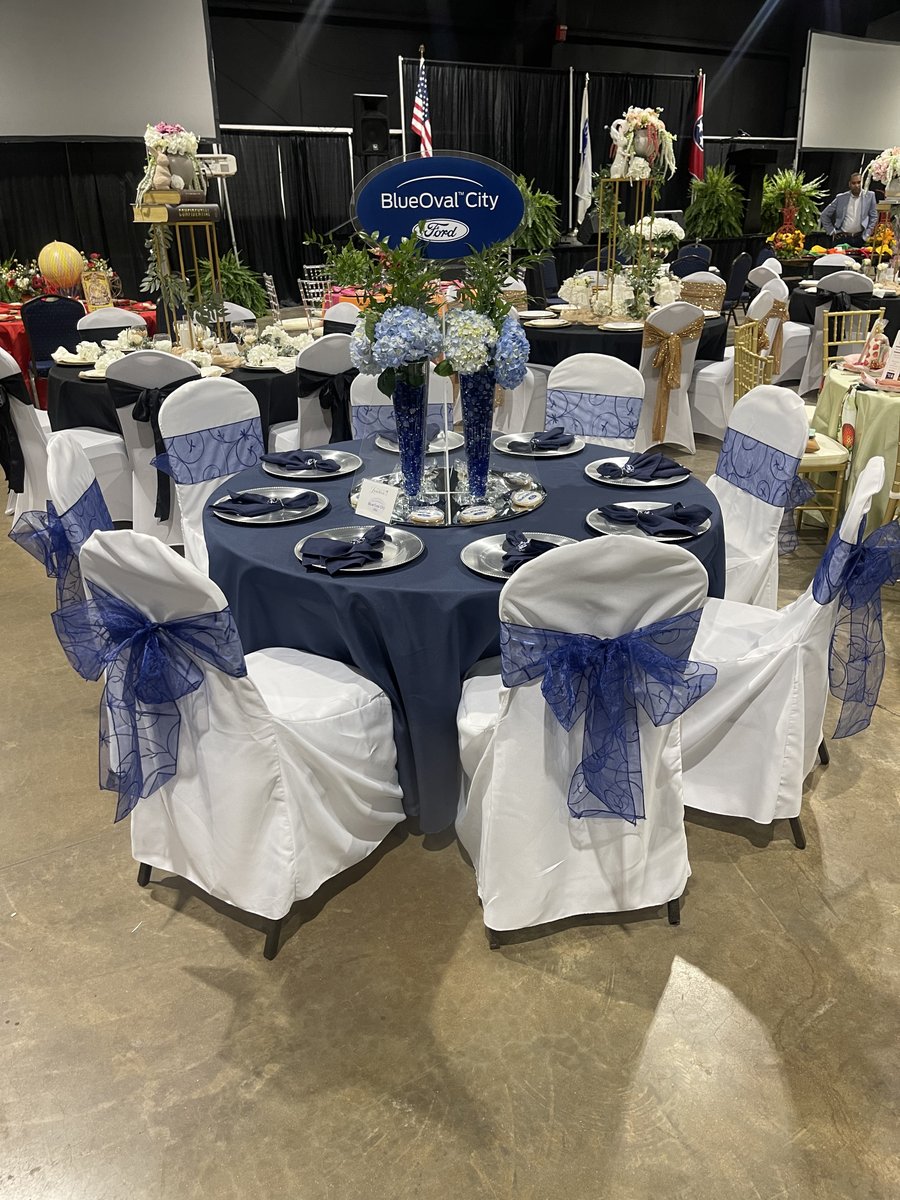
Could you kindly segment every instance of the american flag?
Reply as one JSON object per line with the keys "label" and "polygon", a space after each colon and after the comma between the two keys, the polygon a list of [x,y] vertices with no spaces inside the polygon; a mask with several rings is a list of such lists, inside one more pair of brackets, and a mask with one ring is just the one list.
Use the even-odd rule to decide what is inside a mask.
{"label": "american flag", "polygon": [[411,129],[420,137],[420,153],[424,158],[433,156],[432,136],[429,115],[429,104],[427,82],[425,71],[424,56],[420,60],[420,66],[411,121]]}

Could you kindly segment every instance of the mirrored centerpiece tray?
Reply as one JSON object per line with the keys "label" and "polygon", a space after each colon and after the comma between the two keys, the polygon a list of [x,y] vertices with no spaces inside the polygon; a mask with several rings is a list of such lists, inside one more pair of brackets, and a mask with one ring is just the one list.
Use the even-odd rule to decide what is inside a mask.
{"label": "mirrored centerpiece tray", "polygon": [[[399,471],[372,477],[376,482],[389,484],[400,489],[390,524],[419,528],[457,526],[469,527],[523,517],[541,506],[546,498],[546,490],[532,472],[514,469],[508,471],[490,470],[484,499],[473,497],[469,489],[467,467],[464,459],[445,461],[425,466],[422,489],[417,497],[409,498],[402,492],[402,478]],[[350,505],[355,508],[363,481],[357,477],[357,482],[350,492]]]}

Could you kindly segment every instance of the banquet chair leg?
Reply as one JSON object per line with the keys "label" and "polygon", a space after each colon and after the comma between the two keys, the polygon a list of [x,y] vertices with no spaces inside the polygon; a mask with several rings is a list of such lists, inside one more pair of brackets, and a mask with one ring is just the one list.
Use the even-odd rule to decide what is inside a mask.
{"label": "banquet chair leg", "polygon": [[667,905],[668,924],[675,926],[680,925],[680,897],[669,901]]}
{"label": "banquet chair leg", "polygon": [[790,818],[790,825],[795,845],[798,849],[802,850],[806,848],[806,840],[800,817]]}
{"label": "banquet chair leg", "polygon": [[830,763],[830,755],[824,737],[820,743],[818,750],[818,755],[821,765],[826,766]]}
{"label": "banquet chair leg", "polygon": [[140,863],[137,878],[137,885],[143,888],[147,886],[151,880],[151,874],[152,868],[150,864]]}
{"label": "banquet chair leg", "polygon": [[270,922],[265,941],[264,950],[264,957],[269,960],[273,960],[277,955],[279,948],[279,944],[283,921],[283,917]]}
{"label": "banquet chair leg", "polygon": [[489,947],[492,950],[496,950],[501,947],[501,943],[499,935],[496,931],[486,927],[486,931]]}

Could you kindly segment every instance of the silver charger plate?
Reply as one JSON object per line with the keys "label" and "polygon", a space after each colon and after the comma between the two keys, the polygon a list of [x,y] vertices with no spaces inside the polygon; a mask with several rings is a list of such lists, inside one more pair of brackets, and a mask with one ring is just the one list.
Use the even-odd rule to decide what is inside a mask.
{"label": "silver charger plate", "polygon": [[[341,568],[340,574],[367,573],[391,569],[405,564],[419,557],[423,553],[424,544],[418,536],[404,529],[392,527],[386,531],[386,535],[382,548],[382,558],[371,562]],[[311,538],[328,538],[339,541],[351,541],[361,538],[367,529],[371,528],[371,524],[334,528],[316,532],[300,540],[294,547],[294,554],[297,559],[301,559],[304,543]],[[319,570],[325,571],[325,567],[315,567]]]}
{"label": "silver charger plate", "polygon": [[263,471],[272,476],[281,478],[294,479],[314,479],[325,482],[351,473],[362,466],[362,459],[354,453],[337,450],[319,451],[323,457],[337,461],[340,465],[338,470],[329,472],[315,469],[291,470],[280,465],[260,462]]}
{"label": "silver charger plate", "polygon": [[[690,540],[708,531],[711,526],[711,519],[707,520],[694,531],[685,530],[684,533],[671,533],[652,535],[634,525],[621,525],[609,521],[596,509],[586,515],[586,522],[590,528],[600,533],[608,535],[625,535],[651,539],[655,541],[678,542]],[[668,506],[665,502],[632,501],[619,503],[617,507],[629,508],[639,511],[648,511]]]}
{"label": "silver charger plate", "polygon": [[[503,546],[507,533],[500,533],[482,538],[468,544],[460,551],[460,558],[464,565],[477,574],[486,577],[506,580],[512,577],[512,573],[502,568]],[[534,538],[560,545],[574,544],[578,539],[561,535],[530,531],[523,531],[526,538]]]}
{"label": "silver charger plate", "polygon": [[538,431],[528,431],[517,434],[508,434],[497,437],[493,442],[493,448],[499,452],[513,456],[532,458],[536,457],[540,458],[561,457],[578,453],[585,448],[586,442],[576,435],[570,445],[556,449],[546,450],[514,450],[509,448],[512,442],[526,441]]}
{"label": "silver charger plate", "polygon": [[635,488],[656,488],[675,485],[687,481],[691,476],[691,472],[686,468],[683,475],[645,481],[641,481],[628,477],[617,479],[606,478],[598,474],[598,467],[604,463],[614,463],[621,466],[628,461],[629,455],[623,455],[594,461],[586,466],[584,470],[585,475],[593,481],[605,485]]}
{"label": "silver charger plate", "polygon": [[[439,433],[426,448],[426,454],[437,454],[458,449],[464,445],[464,436],[456,431],[448,431],[446,439],[443,432]],[[379,434],[375,439],[376,446],[391,453],[399,454],[398,446]]]}
{"label": "silver charger plate", "polygon": [[[325,496],[317,492],[312,492],[317,498],[317,503],[304,509],[281,509],[253,516],[229,514],[218,510],[214,501],[209,508],[219,519],[232,523],[254,525],[273,525],[300,521],[316,516],[326,508],[329,502]],[[251,492],[272,499],[286,499],[303,494],[309,490],[288,487],[262,485],[252,488],[244,489],[231,493],[237,495]]]}

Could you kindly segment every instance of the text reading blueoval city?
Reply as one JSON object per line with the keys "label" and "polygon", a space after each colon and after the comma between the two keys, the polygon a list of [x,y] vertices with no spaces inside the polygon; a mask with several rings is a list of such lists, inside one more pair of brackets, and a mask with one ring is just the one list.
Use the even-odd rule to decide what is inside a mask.
{"label": "text reading blueoval city", "polygon": [[423,210],[440,209],[446,210],[473,209],[485,209],[491,212],[496,208],[499,198],[496,194],[481,192],[459,190],[443,195],[437,195],[427,192],[417,195],[400,195],[390,192],[381,192],[381,209],[419,209]]}

